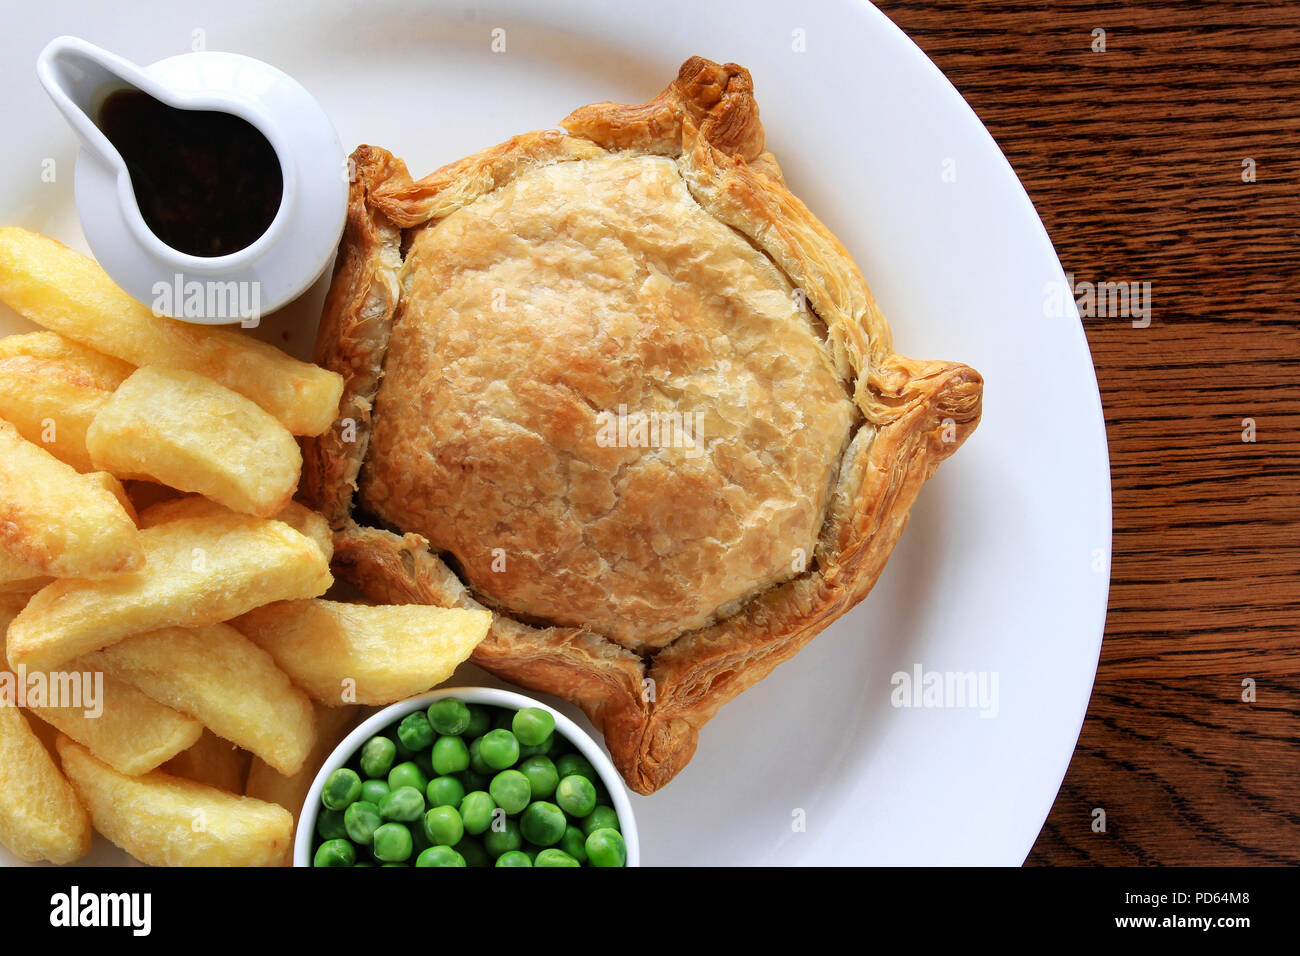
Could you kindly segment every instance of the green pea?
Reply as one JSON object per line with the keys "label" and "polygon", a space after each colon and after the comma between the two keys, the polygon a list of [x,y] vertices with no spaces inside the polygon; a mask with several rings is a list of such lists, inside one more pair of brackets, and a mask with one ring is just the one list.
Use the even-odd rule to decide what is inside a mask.
{"label": "green pea", "polygon": [[343,811],[323,809],[317,814],[316,825],[316,833],[323,840],[345,839],[347,835]]}
{"label": "green pea", "polygon": [[466,832],[475,835],[481,834],[487,830],[492,822],[493,814],[497,807],[489,793],[479,790],[468,793],[461,802],[459,810]]}
{"label": "green pea", "polygon": [[362,786],[361,800],[377,805],[382,796],[391,790],[386,780],[380,779],[369,779],[363,781]]}
{"label": "green pea", "polygon": [[526,844],[520,849],[529,859],[531,864],[534,864],[540,851],[540,849],[530,844]]}
{"label": "green pea", "polygon": [[353,865],[354,868],[374,868],[375,864],[371,862],[362,860],[355,863]]}
{"label": "green pea", "polygon": [[349,839],[360,845],[370,845],[375,831],[384,822],[378,806],[373,803],[360,800],[351,804],[344,813],[344,822]]}
{"label": "green pea", "polygon": [[552,848],[539,851],[534,865],[538,867],[576,867],[581,866],[578,860],[561,850]]}
{"label": "green pea", "polygon": [[488,867],[492,865],[492,861],[483,846],[482,842],[471,837],[465,837],[453,847],[465,859],[468,867],[477,868]]}
{"label": "green pea", "polygon": [[503,854],[512,850],[519,850],[523,843],[519,825],[515,820],[508,817],[502,817],[499,829],[496,823],[485,832],[483,836],[484,848],[491,857],[498,858]]}
{"label": "green pea", "polygon": [[321,801],[327,809],[342,811],[350,804],[361,797],[361,779],[356,772],[348,768],[338,768],[326,780],[321,793]]}
{"label": "green pea", "polygon": [[356,862],[354,846],[345,839],[332,839],[326,841],[319,846],[314,854],[313,863],[314,867],[352,867]]}
{"label": "green pea", "polygon": [[597,806],[590,814],[582,819],[579,825],[584,834],[588,836],[597,829],[608,828],[618,830],[620,829],[617,813],[609,806]]}
{"label": "green pea", "polygon": [[508,851],[497,858],[495,866],[500,867],[532,867],[532,861],[527,854],[518,850]]}
{"label": "green pea", "polygon": [[429,806],[458,806],[466,793],[465,787],[455,776],[445,775],[431,780],[426,790],[426,794]]}
{"label": "green pea", "polygon": [[522,762],[518,769],[529,780],[531,794],[534,799],[549,799],[554,795],[559,779],[554,763],[546,756],[540,755],[530,757]]}
{"label": "green pea", "polygon": [[416,867],[463,867],[467,865],[465,858],[450,846],[437,845],[423,851],[416,860]]}
{"label": "green pea", "polygon": [[495,712],[493,716],[493,729],[504,729],[508,730],[512,727],[514,711],[507,709],[500,709]]}
{"label": "green pea", "polygon": [[527,806],[520,818],[520,827],[522,835],[530,842],[540,847],[549,847],[560,842],[565,832],[567,823],[564,812],[555,804],[544,801],[535,801]]}
{"label": "green pea", "polygon": [[481,753],[483,739],[481,737],[472,741],[468,746],[467,751],[469,758],[469,765],[468,769],[476,773],[491,776],[496,771],[486,763]]}
{"label": "green pea", "polygon": [[422,793],[427,789],[428,778],[413,761],[407,761],[393,767],[388,776],[388,783],[391,790],[396,790],[402,787],[413,787]]}
{"label": "green pea", "polygon": [[528,778],[518,770],[502,770],[493,778],[489,787],[489,792],[496,805],[512,815],[519,813],[527,807],[532,796]]}
{"label": "green pea", "polygon": [[484,763],[494,770],[504,770],[514,765],[520,757],[518,740],[511,731],[503,729],[495,729],[484,735],[480,741],[480,755]]}
{"label": "green pea", "polygon": [[582,818],[592,813],[597,804],[596,788],[588,778],[574,774],[560,779],[556,791],[556,802],[565,813],[574,818]]}
{"label": "green pea", "polygon": [[404,786],[393,790],[382,798],[378,808],[382,818],[386,821],[407,823],[417,821],[425,811],[425,800],[422,792],[413,787]]}
{"label": "green pea", "polygon": [[418,752],[432,747],[435,737],[434,729],[425,713],[419,711],[406,715],[399,724],[397,733],[400,740],[412,751]]}
{"label": "green pea", "polygon": [[456,808],[451,806],[440,806],[432,808],[424,815],[423,829],[431,844],[436,845],[453,846],[462,840],[464,833],[464,828],[462,820]]}
{"label": "green pea", "polygon": [[445,698],[430,705],[427,712],[427,719],[435,731],[441,735],[459,736],[467,731],[471,724],[472,716],[469,707],[463,702],[455,698]]}
{"label": "green pea", "polygon": [[593,783],[599,782],[599,776],[590,762],[582,754],[570,753],[559,757],[556,761],[557,770],[561,778],[573,775],[577,775],[585,777]]}
{"label": "green pea", "polygon": [[457,736],[445,736],[438,739],[432,748],[432,757],[433,769],[440,775],[447,775],[464,771],[470,767],[471,763],[469,750],[462,739]]}
{"label": "green pea", "polygon": [[470,715],[469,724],[461,735],[468,739],[476,739],[486,733],[492,726],[492,714],[485,706],[470,704],[468,708]]}
{"label": "green pea", "polygon": [[362,771],[367,777],[376,778],[386,777],[394,765],[397,754],[397,748],[392,740],[383,736],[376,736],[367,741],[362,747],[360,753],[360,766]]}
{"label": "green pea", "polygon": [[511,729],[521,745],[533,746],[541,744],[555,731],[555,720],[550,712],[541,708],[531,707],[520,710],[513,715]]}
{"label": "green pea", "polygon": [[390,867],[396,867],[401,868],[409,866],[407,863],[395,862],[388,862],[383,864],[382,862],[381,867],[385,868]]}
{"label": "green pea", "polygon": [[558,847],[581,863],[586,863],[588,859],[585,847],[586,837],[578,827],[568,824]]}
{"label": "green pea", "polygon": [[401,823],[389,822],[382,825],[375,831],[373,839],[373,853],[376,859],[386,863],[404,862],[411,856],[413,848],[412,836],[409,829]]}
{"label": "green pea", "polygon": [[553,745],[553,739],[554,735],[550,735],[541,744],[533,745],[525,745],[521,744],[520,749],[521,758],[526,758],[539,755],[545,755],[549,753]]}
{"label": "green pea", "polygon": [[627,852],[625,843],[620,831],[610,828],[599,828],[590,833],[587,837],[585,846],[590,865],[596,867],[621,867],[626,865]]}

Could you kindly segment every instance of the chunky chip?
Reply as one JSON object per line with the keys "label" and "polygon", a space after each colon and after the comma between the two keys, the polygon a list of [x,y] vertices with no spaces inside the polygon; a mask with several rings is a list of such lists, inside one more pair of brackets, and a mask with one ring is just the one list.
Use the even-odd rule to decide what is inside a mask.
{"label": "chunky chip", "polygon": [[[0,788],[0,843],[21,859],[31,863],[42,859],[62,864],[73,862],[89,852],[92,835],[89,818],[40,737],[39,731],[31,725],[13,700],[0,700],[0,771],[3,775],[3,784]],[[0,634],[21,605],[12,600],[0,601]],[[0,671],[6,670],[0,660]]]}
{"label": "chunky chip", "polygon": [[[21,703],[36,720],[33,729],[39,735],[43,727],[53,727],[81,743],[120,772],[133,776],[153,769],[196,743],[203,729],[201,723],[158,702],[131,685],[102,672],[89,656],[72,660],[54,672],[23,671],[12,678],[16,696],[21,693]],[[0,686],[12,672],[2,664],[6,650],[5,629],[23,605],[7,600],[0,602]],[[20,680],[24,683],[20,692],[16,683]]]}
{"label": "chunky chip", "polygon": [[17,707],[0,704],[0,765],[4,773],[0,794],[0,843],[21,859],[32,862],[42,859],[61,864],[72,863],[89,852],[92,836],[89,818],[48,752]]}
{"label": "chunky chip", "polygon": [[50,238],[16,227],[0,227],[0,299],[32,322],[136,366],[161,365],[206,375],[257,403],[296,435],[317,435],[329,428],[337,413],[343,383],[340,375],[295,359],[268,344],[230,330],[195,325],[157,316],[118,287],[97,263]]}
{"label": "chunky chip", "polygon": [[200,493],[231,509],[266,517],[285,507],[296,489],[302,466],[301,453],[293,436],[274,418],[245,397],[201,375],[181,370],[148,366],[133,372],[101,407],[85,435],[86,446],[96,467],[123,477],[150,479],[183,491]]}
{"label": "chunky chip", "polygon": [[71,658],[105,647],[131,635],[172,626],[192,627],[218,623],[272,601],[316,596],[326,591],[332,582],[327,563],[318,545],[283,522],[232,513],[173,521],[139,532],[147,561],[141,570],[99,580],[57,580],[36,593],[9,627],[8,654],[11,665],[51,671]]}
{"label": "chunky chip", "polygon": [[[52,581],[50,576],[42,574],[38,568],[11,555],[7,552],[0,550],[0,593],[34,592]],[[114,495],[133,522],[137,521],[137,516],[132,502],[119,481],[107,472],[99,472],[91,471],[84,476]]]}
{"label": "chunky chip", "polygon": [[489,611],[442,608],[422,605],[368,606],[321,600],[294,600],[259,607],[231,623],[267,651],[294,682],[316,700],[333,707],[352,703],[380,705],[403,699],[445,681],[485,637],[492,619]]}
{"label": "chunky chip", "polygon": [[130,684],[100,671],[97,678],[87,659],[79,658],[65,665],[58,674],[79,675],[78,680],[100,680],[99,699],[91,710],[84,703],[27,705],[32,714],[86,747],[100,759],[125,775],[137,775],[153,770],[193,745],[200,737],[204,728],[201,723],[151,698]]}
{"label": "chunky chip", "polygon": [[56,457],[82,472],[91,471],[95,468],[85,445],[86,432],[95,415],[117,387],[133,371],[130,365],[69,340],[53,332],[43,331],[0,338],[0,417],[12,423],[24,438],[44,448]]}
{"label": "chunky chip", "polygon": [[81,344],[53,331],[42,330],[0,337],[0,362],[14,358],[29,358],[58,363],[77,368],[98,389],[111,392],[135,370],[131,364]]}
{"label": "chunky chip", "polygon": [[282,863],[290,849],[293,825],[292,817],[284,808],[251,798],[239,796],[157,770],[137,777],[120,774],[63,735],[56,741],[64,772],[99,833],[143,863],[156,866],[270,866]]}
{"label": "chunky chip", "polygon": [[[143,529],[183,518],[196,518],[229,513],[229,509],[200,495],[188,495],[151,504],[139,515],[139,526]],[[314,541],[321,550],[327,562],[332,558],[333,550],[332,532],[326,519],[318,513],[297,502],[291,501],[282,509],[270,517],[285,523]]]}
{"label": "chunky chip", "polygon": [[194,717],[219,736],[261,757],[282,772],[290,775],[300,770],[313,745],[314,725],[311,702],[276,665],[270,655],[226,623],[193,628],[171,627],[129,637],[85,658],[115,677],[132,685],[159,702]]}
{"label": "chunky chip", "polygon": [[135,523],[113,492],[105,488],[101,480],[89,478],[21,436],[13,425],[0,419],[0,550],[40,574],[58,577],[96,577],[136,570],[144,563],[144,551]]}

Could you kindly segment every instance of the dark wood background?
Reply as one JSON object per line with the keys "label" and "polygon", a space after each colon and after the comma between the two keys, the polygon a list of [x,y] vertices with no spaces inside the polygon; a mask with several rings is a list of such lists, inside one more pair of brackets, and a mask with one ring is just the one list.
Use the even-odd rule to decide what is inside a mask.
{"label": "dark wood background", "polygon": [[[1151,325],[1138,330],[1128,318],[1085,318],[1106,417],[1114,498],[1114,548],[1106,637],[1086,722],[1058,799],[1029,857],[1029,864],[1294,864],[1300,862],[1300,8],[1300,2],[1196,2],[1123,4],[1079,2],[884,2],[879,7],[918,43],[961,91],[1007,155],[1046,224],[1066,271],[1081,280],[1152,282]],[[1093,832],[1093,809],[1106,811],[1106,832]],[[1255,442],[1243,442],[1244,418],[1255,422]],[[1254,159],[1255,182],[1242,181],[1245,159]],[[1105,30],[1105,52],[1092,50],[1096,28]],[[1255,702],[1242,701],[1246,678],[1254,680]]]}

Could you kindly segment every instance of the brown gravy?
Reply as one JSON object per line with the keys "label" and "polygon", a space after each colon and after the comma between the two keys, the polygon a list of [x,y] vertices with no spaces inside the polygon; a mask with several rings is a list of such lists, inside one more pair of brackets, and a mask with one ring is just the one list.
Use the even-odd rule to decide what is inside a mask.
{"label": "brown gravy", "polygon": [[138,90],[121,90],[108,96],[99,113],[99,128],[125,160],[142,216],[153,234],[173,249],[196,256],[213,257],[234,253],[252,244],[268,229],[279,208],[284,187],[279,159],[265,136],[248,122],[230,113],[176,109]]}

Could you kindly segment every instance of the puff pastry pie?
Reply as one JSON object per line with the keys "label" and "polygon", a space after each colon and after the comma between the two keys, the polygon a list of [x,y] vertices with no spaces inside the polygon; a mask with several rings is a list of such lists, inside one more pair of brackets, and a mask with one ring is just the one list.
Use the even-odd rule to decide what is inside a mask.
{"label": "puff pastry pie", "polygon": [[338,422],[307,447],[303,490],[336,529],[335,571],[377,600],[492,608],[496,622],[473,660],[504,679],[575,701],[603,732],[615,762],[633,790],[648,794],[668,783],[692,757],[700,729],[725,702],[756,682],[869,593],[924,482],[976,427],[983,380],[968,366],[895,355],[888,326],[846,249],[789,190],[765,141],[748,71],[694,56],[665,90],[645,105],[594,104],[574,111],[558,129],[526,133],[413,181],[404,163],[379,147],[357,149],[348,220],[322,320],[316,359],[347,380]]}

